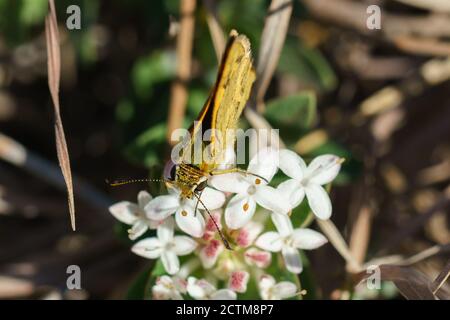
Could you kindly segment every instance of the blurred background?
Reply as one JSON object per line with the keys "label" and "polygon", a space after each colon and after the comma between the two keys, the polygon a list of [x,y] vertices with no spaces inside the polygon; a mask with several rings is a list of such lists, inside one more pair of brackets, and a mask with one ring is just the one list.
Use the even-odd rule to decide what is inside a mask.
{"label": "blurred background", "polygon": [[[48,0],[0,0],[0,298],[52,298],[83,299],[138,298],[151,263],[132,254],[125,227],[115,221],[108,211],[108,205],[121,200],[135,201],[139,190],[146,188],[155,196],[162,186],[132,185],[113,189],[104,182],[106,178],[160,177],[168,149],[166,139],[172,89],[177,80],[177,36],[180,32],[180,0],[155,1],[135,0],[56,1],[61,47],[61,111],[74,179],[77,232],[71,232],[65,185],[61,177],[55,147],[53,107],[48,88],[45,25]],[[285,143],[308,161],[318,154],[334,153],[347,159],[332,189],[333,220],[347,242],[354,258],[362,264],[376,260],[404,266],[402,282],[417,278],[418,271],[425,281],[433,282],[448,267],[450,242],[449,216],[450,198],[450,2],[433,0],[376,0],[368,1],[334,0],[296,0],[288,3],[292,8],[285,41],[262,107],[257,109],[280,133]],[[211,17],[215,17],[226,34],[233,28],[249,37],[257,62],[263,28],[271,0],[196,0],[190,79],[184,85],[188,93],[183,126],[188,127],[200,110],[216,77],[217,60],[210,31]],[[309,263],[302,282],[311,293],[306,298],[345,299],[351,298],[402,299],[396,286],[385,282],[381,291],[369,292],[355,285],[354,275],[334,247],[328,245],[308,254]],[[70,265],[80,265],[82,290],[66,291],[66,268]],[[81,29],[68,31],[66,8],[74,3],[81,8]],[[369,30],[367,6],[374,4],[381,8],[381,30]],[[250,125],[243,117],[242,126]]]}

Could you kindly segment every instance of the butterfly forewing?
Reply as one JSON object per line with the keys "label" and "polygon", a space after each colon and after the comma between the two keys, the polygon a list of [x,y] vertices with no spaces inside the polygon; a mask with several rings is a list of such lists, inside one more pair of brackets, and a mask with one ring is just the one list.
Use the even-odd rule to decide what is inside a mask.
{"label": "butterfly forewing", "polygon": [[201,163],[200,169],[206,172],[214,170],[222,162],[226,148],[233,146],[235,139],[234,131],[236,130],[238,120],[246,104],[249,97],[252,85],[255,79],[255,72],[252,63],[252,58],[249,40],[246,36],[237,34],[234,30],[230,33],[230,37],[223,55],[216,83],[198,119],[198,126],[193,128],[192,133],[194,136],[198,132],[201,122],[202,133],[208,129],[212,129],[210,138],[208,139],[211,143],[205,143],[201,146],[208,149],[209,158]]}

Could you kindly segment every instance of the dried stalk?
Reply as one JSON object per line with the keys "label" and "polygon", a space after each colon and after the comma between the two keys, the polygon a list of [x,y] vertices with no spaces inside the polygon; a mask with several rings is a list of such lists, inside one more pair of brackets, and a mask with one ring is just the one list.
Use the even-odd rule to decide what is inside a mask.
{"label": "dried stalk", "polygon": [[45,21],[46,40],[47,50],[48,84],[54,106],[55,122],[54,126],[55,130],[57,153],[58,158],[62,173],[65,181],[68,194],[68,203],[72,230],[76,230],[75,217],[75,211],[72,178],[69,155],[62,122],[60,113],[59,90],[60,85],[61,63],[59,40],[59,35],[55,10],[54,0],[49,0],[49,12]]}
{"label": "dried stalk", "polygon": [[188,97],[187,84],[190,78],[191,72],[192,51],[194,31],[196,0],[182,0],[180,3],[180,24],[179,33],[177,39],[177,48],[176,52],[177,58],[177,69],[176,74],[177,78],[173,83],[171,89],[171,99],[169,109],[169,113],[167,135],[167,140],[170,145],[176,142],[171,140],[172,131],[182,127],[183,120],[185,112]]}

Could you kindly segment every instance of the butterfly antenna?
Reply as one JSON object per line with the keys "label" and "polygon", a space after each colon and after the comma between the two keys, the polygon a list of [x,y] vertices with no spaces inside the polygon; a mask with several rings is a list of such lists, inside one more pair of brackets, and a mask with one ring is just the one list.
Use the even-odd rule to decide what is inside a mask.
{"label": "butterfly antenna", "polygon": [[224,245],[228,250],[233,250],[230,245],[228,241],[225,237],[223,233],[221,231],[217,223],[208,209],[201,200],[199,196],[194,193],[198,200],[202,205],[207,212],[209,216],[212,220],[217,230]]}
{"label": "butterfly antenna", "polygon": [[105,182],[111,186],[116,187],[116,186],[120,186],[128,184],[136,183],[151,182],[165,182],[164,180],[158,179],[116,179],[111,181],[107,179],[105,179]]}
{"label": "butterfly antenna", "polygon": [[194,216],[196,216],[197,212],[198,205],[202,194],[203,192],[203,190],[201,190],[199,196],[198,194],[196,205],[195,204]]}

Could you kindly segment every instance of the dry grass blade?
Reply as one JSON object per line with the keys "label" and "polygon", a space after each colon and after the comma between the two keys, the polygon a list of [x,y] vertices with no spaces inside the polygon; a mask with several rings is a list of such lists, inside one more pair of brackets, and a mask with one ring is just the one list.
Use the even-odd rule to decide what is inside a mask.
{"label": "dry grass blade", "polygon": [[72,177],[69,156],[63,127],[60,113],[59,92],[60,80],[61,62],[59,42],[59,35],[55,10],[54,0],[49,0],[49,12],[45,20],[46,38],[48,69],[48,83],[54,107],[55,119],[55,130],[57,153],[58,158],[62,173],[66,184],[68,195],[68,203],[72,229],[76,230],[75,217],[75,212]]}
{"label": "dry grass blade", "polygon": [[[409,300],[433,300],[445,298],[445,295],[435,295],[431,289],[433,284],[424,274],[412,268],[408,267],[389,265],[380,265],[379,268],[381,280],[393,282],[404,297]],[[370,273],[363,271],[356,276],[358,283],[368,279],[374,273]]]}
{"label": "dry grass blade", "polygon": [[167,136],[167,140],[171,145],[171,135],[174,130],[181,128],[185,112],[188,96],[187,87],[187,82],[190,77],[191,71],[192,51],[195,21],[195,16],[196,0],[182,0],[180,3],[180,16],[181,18],[179,32],[177,39],[177,47],[176,51],[177,57],[177,78],[173,83],[171,89],[171,99],[169,108],[169,112]]}
{"label": "dry grass blade", "polygon": [[207,22],[211,35],[216,55],[218,61],[220,61],[222,53],[225,49],[226,41],[223,31],[218,21],[216,11],[215,5],[215,1],[211,0],[204,0],[204,5],[206,9],[206,16]]}
{"label": "dry grass blade", "polygon": [[433,256],[447,252],[450,252],[450,244],[443,245],[435,245],[407,258],[400,255],[392,255],[375,258],[369,261],[364,264],[364,268],[367,268],[372,265],[379,265],[386,264],[402,266],[409,266],[420,262]]}
{"label": "dry grass blade", "polygon": [[439,275],[435,280],[432,289],[434,294],[438,294],[437,293],[442,287],[449,278],[450,276],[450,261],[448,261],[446,265],[442,271]]}
{"label": "dry grass blade", "polygon": [[292,10],[292,0],[272,0],[266,19],[261,40],[261,46],[259,52],[257,68],[257,80],[254,86],[253,93],[253,98],[259,111],[262,111],[264,107],[264,96],[272,78],[276,68],[286,36]]}
{"label": "dry grass blade", "polygon": [[372,213],[372,209],[367,205],[363,205],[360,209],[353,225],[352,229],[349,243],[350,251],[352,255],[358,263],[363,264],[365,259],[370,238],[371,228]]}

